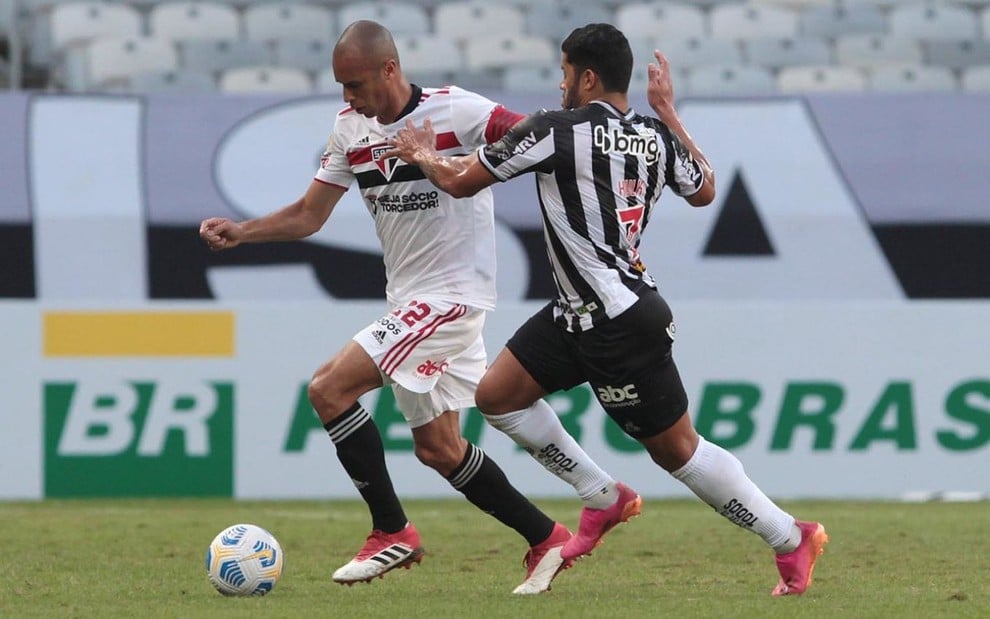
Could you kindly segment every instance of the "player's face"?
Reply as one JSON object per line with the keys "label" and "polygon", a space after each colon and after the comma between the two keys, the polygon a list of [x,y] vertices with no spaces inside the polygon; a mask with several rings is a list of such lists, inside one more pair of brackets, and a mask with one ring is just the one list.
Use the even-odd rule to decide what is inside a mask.
{"label": "player's face", "polygon": [[561,68],[563,73],[563,77],[559,86],[562,92],[562,99],[561,104],[563,109],[572,109],[582,105],[579,94],[579,76],[574,65],[569,62],[566,53],[562,55]]}
{"label": "player's face", "polygon": [[379,116],[387,106],[387,93],[384,66],[376,66],[350,57],[334,58],[333,65],[335,78],[343,87],[343,100],[357,112],[369,118]]}

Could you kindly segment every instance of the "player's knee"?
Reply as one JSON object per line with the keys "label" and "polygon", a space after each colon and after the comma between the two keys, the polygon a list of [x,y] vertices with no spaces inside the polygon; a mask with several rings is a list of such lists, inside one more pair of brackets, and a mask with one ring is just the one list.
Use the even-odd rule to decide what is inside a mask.
{"label": "player's knee", "polygon": [[325,365],[314,373],[307,388],[308,399],[323,423],[327,423],[342,413],[345,408],[341,406],[343,399],[335,390],[333,378]]}
{"label": "player's knee", "polygon": [[418,460],[425,465],[435,470],[444,476],[449,475],[460,463],[456,453],[449,446],[426,444],[416,444],[414,451]]}
{"label": "player's knee", "polygon": [[489,381],[482,379],[477,388],[475,394],[475,405],[483,414],[490,415],[496,415],[511,412],[512,408],[505,408],[506,404],[503,396],[498,389],[494,388],[493,384]]}

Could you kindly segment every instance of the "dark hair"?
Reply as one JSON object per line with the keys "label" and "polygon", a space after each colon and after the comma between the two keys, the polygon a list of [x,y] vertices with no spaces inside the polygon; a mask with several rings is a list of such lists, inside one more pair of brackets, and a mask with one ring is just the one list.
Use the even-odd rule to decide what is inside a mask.
{"label": "dark hair", "polygon": [[573,30],[563,42],[560,50],[567,55],[567,61],[574,66],[579,74],[588,68],[596,74],[607,92],[627,92],[630,81],[633,63],[632,51],[625,35],[611,24],[593,23]]}

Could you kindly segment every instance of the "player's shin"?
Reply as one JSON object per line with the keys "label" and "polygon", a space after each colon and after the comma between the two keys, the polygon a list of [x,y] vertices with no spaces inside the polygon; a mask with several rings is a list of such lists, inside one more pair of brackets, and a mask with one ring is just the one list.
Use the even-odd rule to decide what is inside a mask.
{"label": "player's shin", "polygon": [[691,458],[685,465],[671,473],[706,503],[731,522],[760,536],[771,547],[778,552],[785,552],[795,549],[801,540],[801,532],[795,525],[795,519],[771,501],[746,474],[741,462],[731,453],[701,437],[698,446]]}
{"label": "player's shin", "polygon": [[521,446],[549,471],[573,487],[586,506],[595,509],[604,509],[614,504],[618,497],[616,482],[590,458],[577,442],[565,429],[553,409],[541,398],[527,409],[500,415],[484,415],[489,424],[506,434]]}

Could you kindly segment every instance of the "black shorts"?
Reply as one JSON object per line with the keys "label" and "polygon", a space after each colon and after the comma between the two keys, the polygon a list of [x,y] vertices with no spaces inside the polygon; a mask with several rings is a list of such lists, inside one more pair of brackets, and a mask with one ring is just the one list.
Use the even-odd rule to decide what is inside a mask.
{"label": "black shorts", "polygon": [[553,322],[553,302],[542,309],[519,328],[506,345],[532,377],[549,393],[568,389],[585,382],[589,382],[603,409],[626,433],[635,438],[652,437],[669,428],[688,410],[688,399],[671,353],[674,329],[671,310],[665,300],[652,288],[643,288],[638,301],[619,316],[585,332],[572,333]]}

